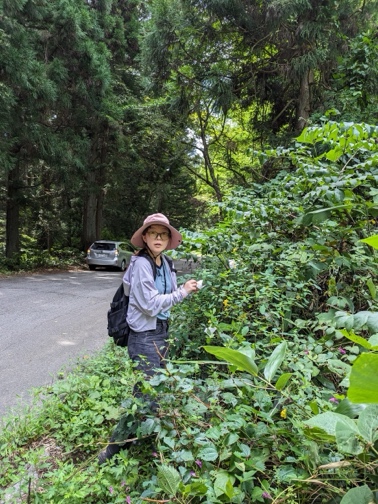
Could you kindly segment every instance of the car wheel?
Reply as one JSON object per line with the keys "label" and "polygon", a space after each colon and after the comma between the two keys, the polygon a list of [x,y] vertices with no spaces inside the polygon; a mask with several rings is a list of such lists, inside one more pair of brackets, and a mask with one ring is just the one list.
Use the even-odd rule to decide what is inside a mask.
{"label": "car wheel", "polygon": [[89,265],[89,269],[92,271],[95,270],[95,266],[93,265]]}
{"label": "car wheel", "polygon": [[120,267],[121,271],[125,271],[126,269],[126,261],[124,260],[123,259]]}

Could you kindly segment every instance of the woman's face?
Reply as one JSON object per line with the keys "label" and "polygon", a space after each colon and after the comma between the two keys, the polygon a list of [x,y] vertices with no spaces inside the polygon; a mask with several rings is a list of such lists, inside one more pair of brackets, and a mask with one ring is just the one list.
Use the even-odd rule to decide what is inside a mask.
{"label": "woman's face", "polygon": [[168,245],[170,237],[170,232],[165,226],[161,225],[156,225],[154,224],[148,228],[147,232],[143,236],[144,241],[152,252],[157,255],[161,253],[165,250]]}

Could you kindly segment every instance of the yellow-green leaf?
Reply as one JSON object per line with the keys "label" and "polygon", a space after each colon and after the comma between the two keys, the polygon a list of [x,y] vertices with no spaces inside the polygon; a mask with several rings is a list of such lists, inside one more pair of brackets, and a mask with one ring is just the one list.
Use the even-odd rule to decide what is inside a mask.
{"label": "yellow-green leaf", "polygon": [[258,374],[258,370],[257,366],[253,360],[249,357],[239,351],[223,347],[211,346],[204,346],[205,351],[237,367],[237,369],[249,372],[251,374],[256,376]]}

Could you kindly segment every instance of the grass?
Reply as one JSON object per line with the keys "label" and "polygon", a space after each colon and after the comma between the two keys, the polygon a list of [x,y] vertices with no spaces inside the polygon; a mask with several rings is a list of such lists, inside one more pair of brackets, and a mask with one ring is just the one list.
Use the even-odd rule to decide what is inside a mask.
{"label": "grass", "polygon": [[[120,405],[123,399],[131,394],[134,380],[133,372],[125,350],[108,343],[102,350],[89,359],[82,359],[78,361],[76,368],[51,385],[35,389],[33,404],[15,413],[9,414],[2,418],[0,426],[0,495],[3,494],[4,502],[62,502],[62,497],[54,496],[52,489],[75,481],[73,494],[63,501],[74,502],[82,497],[73,495],[80,490],[77,480],[79,474],[83,481],[81,485],[81,495],[84,487],[90,491],[91,479],[98,472],[97,455],[100,449],[106,445],[110,434],[122,411]],[[85,502],[92,502],[88,492]],[[50,495],[48,500],[43,496]],[[97,502],[107,502],[101,499]],[[99,497],[102,493],[97,490]]]}

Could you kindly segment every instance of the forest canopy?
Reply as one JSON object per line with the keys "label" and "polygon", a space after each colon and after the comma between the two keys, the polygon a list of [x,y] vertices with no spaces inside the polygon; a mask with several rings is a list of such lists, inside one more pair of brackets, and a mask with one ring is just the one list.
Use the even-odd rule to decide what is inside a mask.
{"label": "forest canopy", "polygon": [[18,268],[24,251],[32,248],[54,254],[65,249],[84,250],[93,240],[101,238],[127,239],[146,215],[155,211],[167,213],[174,224],[194,230],[215,222],[223,213],[214,212],[209,202],[222,202],[235,186],[249,187],[253,183],[270,179],[276,172],[270,161],[260,164],[258,152],[269,146],[289,145],[305,126],[327,114],[337,120],[374,121],[376,110],[377,65],[375,56],[377,44],[374,26],[375,1],[276,1],[272,2],[161,0],[151,2],[112,0],[81,1],[71,0],[52,1],[4,0],[0,22],[1,51],[0,106],[0,175],[2,192],[0,211],[0,232],[4,242],[3,253],[8,265]]}

